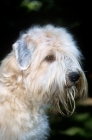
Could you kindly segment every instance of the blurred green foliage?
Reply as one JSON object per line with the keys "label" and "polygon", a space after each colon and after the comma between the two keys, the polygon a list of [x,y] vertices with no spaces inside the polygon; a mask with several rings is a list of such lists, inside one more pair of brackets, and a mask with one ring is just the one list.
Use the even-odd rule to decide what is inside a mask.
{"label": "blurred green foliage", "polygon": [[21,6],[26,7],[27,8],[29,12],[33,10],[34,11],[38,11],[42,6],[42,2],[38,1],[35,1],[23,0],[21,4]]}

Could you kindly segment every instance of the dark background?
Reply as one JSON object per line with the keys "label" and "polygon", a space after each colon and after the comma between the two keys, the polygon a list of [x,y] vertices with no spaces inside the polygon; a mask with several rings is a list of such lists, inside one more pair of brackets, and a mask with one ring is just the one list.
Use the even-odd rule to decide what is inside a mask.
{"label": "dark background", "polygon": [[[51,23],[58,26],[63,26],[67,28],[73,35],[84,56],[83,65],[84,70],[88,81],[88,85],[89,89],[88,96],[91,100],[92,94],[92,63],[91,65],[92,57],[92,26],[92,5],[90,0],[84,0],[86,1],[80,0],[36,0],[38,1],[30,0],[4,0],[0,2],[0,22],[1,26],[0,27],[0,35],[1,33],[0,41],[0,60],[1,60],[10,52],[12,48],[12,44],[15,42],[19,35],[21,31],[22,31],[30,27],[30,26],[38,24],[43,25],[50,23]],[[90,104],[78,107],[76,108],[78,117],[81,115],[85,118],[86,118],[86,120],[82,118],[83,122],[81,120],[81,126],[80,123],[78,124],[77,120],[73,118],[77,115],[71,117],[71,119],[69,118],[65,118],[61,117],[58,113],[53,112],[53,114],[51,114],[51,124],[52,130],[50,139],[54,139],[58,140],[64,137],[64,138],[68,137],[75,138],[75,136],[82,139],[91,139],[92,137],[91,130],[92,132],[92,127],[89,126],[92,125],[91,112],[91,102]],[[71,133],[74,129],[76,133],[70,135],[69,133],[63,134],[62,130],[65,130],[64,131],[73,127],[75,128],[76,124],[78,125],[77,128],[82,128],[77,130],[72,128]],[[89,123],[89,125],[85,126],[84,125],[87,119],[87,122],[89,118],[90,121],[86,123]],[[85,117],[85,113],[88,113],[88,116]],[[56,122],[56,117],[58,118]]]}

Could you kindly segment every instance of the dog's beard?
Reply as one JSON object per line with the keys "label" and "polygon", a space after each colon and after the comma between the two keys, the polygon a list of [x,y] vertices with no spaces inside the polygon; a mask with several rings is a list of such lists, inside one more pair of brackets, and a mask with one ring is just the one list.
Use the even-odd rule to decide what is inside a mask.
{"label": "dog's beard", "polygon": [[75,109],[75,103],[81,99],[84,99],[82,98],[86,97],[87,93],[86,95],[87,91],[87,82],[84,74],[83,72],[79,80],[77,80],[79,81],[75,83],[70,86],[66,85],[67,82],[63,81],[59,81],[57,82],[54,78],[54,82],[52,84],[51,82],[49,86],[48,84],[47,92],[45,93],[48,93],[43,95],[45,95],[45,99],[46,99],[46,95],[47,95],[48,102],[49,100],[51,104],[55,106],[56,106],[57,110],[63,115],[68,115],[68,116],[72,115]]}

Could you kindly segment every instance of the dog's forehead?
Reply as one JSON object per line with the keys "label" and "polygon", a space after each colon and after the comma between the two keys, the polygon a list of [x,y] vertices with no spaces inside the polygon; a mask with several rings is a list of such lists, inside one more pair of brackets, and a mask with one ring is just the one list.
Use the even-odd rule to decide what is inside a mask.
{"label": "dog's forehead", "polygon": [[66,53],[66,54],[69,53],[76,57],[76,58],[80,58],[81,56],[80,50],[79,49],[76,44],[75,40],[74,40],[72,35],[64,28],[62,27],[57,27],[50,25],[46,25],[48,26],[38,27],[40,26],[35,26],[26,31],[26,33],[21,37],[24,38],[27,43],[28,47],[31,49],[32,46],[35,46],[35,50],[42,50],[43,52],[43,50],[50,52],[48,51],[53,51],[55,52],[57,50],[62,53],[62,51]]}
{"label": "dog's forehead", "polygon": [[[66,47],[74,46],[74,43],[72,35],[70,33],[69,34],[65,28],[61,28],[55,27],[51,25],[46,25],[48,26],[41,27],[35,26],[37,27],[31,28],[29,29],[27,33],[27,35],[29,39],[26,40],[30,41],[28,40],[33,40],[33,42],[37,43],[38,47],[39,46],[42,44],[47,44],[44,46],[48,45],[46,46],[57,47],[68,46]],[[63,48],[64,50],[64,47]]]}

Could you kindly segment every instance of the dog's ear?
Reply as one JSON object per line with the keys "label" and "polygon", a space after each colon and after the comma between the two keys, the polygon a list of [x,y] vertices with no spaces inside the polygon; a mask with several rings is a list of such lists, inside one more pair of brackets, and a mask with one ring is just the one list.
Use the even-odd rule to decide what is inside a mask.
{"label": "dog's ear", "polygon": [[16,43],[13,44],[13,48],[15,52],[16,58],[19,66],[21,70],[26,70],[30,64],[31,60],[32,54],[34,50],[33,44],[30,43],[30,46],[28,46],[27,40],[23,39],[18,40]]}

